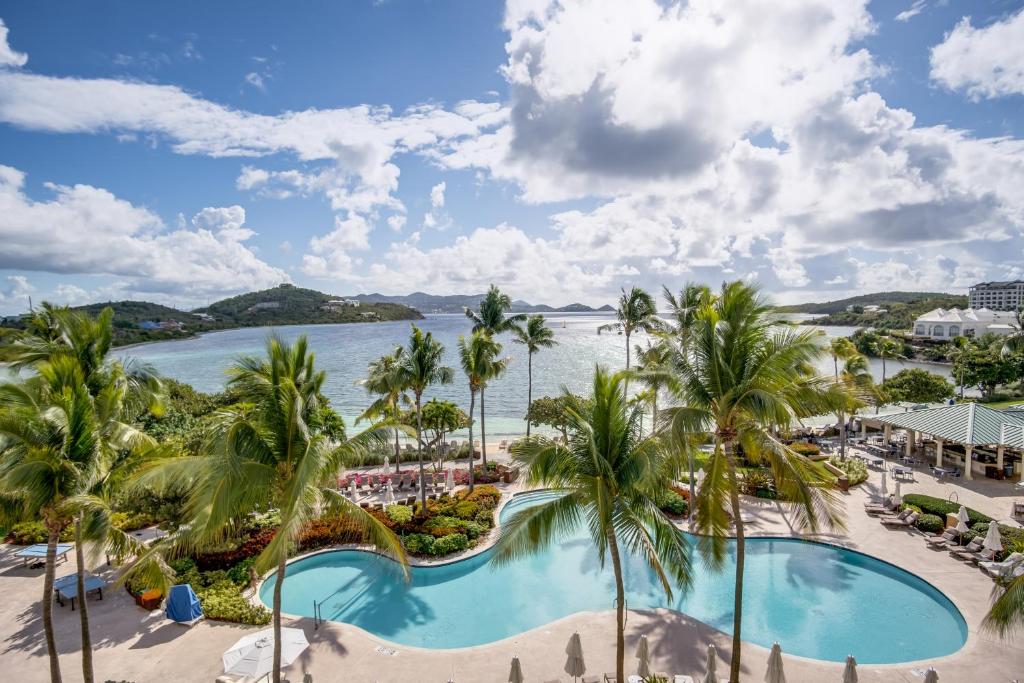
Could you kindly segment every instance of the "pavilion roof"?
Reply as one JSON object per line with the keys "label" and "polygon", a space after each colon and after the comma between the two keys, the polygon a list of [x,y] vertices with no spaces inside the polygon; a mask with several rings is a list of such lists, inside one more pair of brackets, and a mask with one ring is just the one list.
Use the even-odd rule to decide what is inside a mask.
{"label": "pavilion roof", "polygon": [[947,441],[968,445],[984,445],[993,446],[1002,445],[1017,449],[1024,449],[1024,418],[1002,411],[996,410],[974,402],[967,402],[954,405],[876,416],[871,419],[899,428],[910,429]]}

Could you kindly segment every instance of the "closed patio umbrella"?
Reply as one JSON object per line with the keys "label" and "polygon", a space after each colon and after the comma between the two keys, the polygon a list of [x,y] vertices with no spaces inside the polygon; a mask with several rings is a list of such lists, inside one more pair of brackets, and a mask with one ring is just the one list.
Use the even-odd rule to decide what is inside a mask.
{"label": "closed patio umbrella", "polygon": [[445,477],[445,487],[447,491],[451,492],[454,487],[454,478],[452,469],[447,469]]}
{"label": "closed patio umbrella", "polygon": [[717,653],[713,644],[709,644],[707,651],[707,661],[706,665],[707,671],[706,675],[701,679],[701,683],[718,683],[717,678],[717,673],[716,669],[717,665]]}
{"label": "closed patio umbrella", "polygon": [[852,654],[846,658],[846,664],[844,669],[842,683],[858,683],[858,676],[856,668],[856,661]]}
{"label": "closed patio umbrella", "polygon": [[389,456],[385,455],[383,460],[382,471],[386,474],[389,470],[390,463]]}
{"label": "closed patio umbrella", "polygon": [[350,480],[349,491],[350,489],[350,496],[354,501],[357,496],[357,485],[354,477],[353,479]]}
{"label": "closed patio umbrella", "polygon": [[962,505],[957,514],[958,522],[955,528],[960,535],[961,539],[962,539],[963,534],[969,531],[968,523],[969,519],[968,513],[966,507]]}
{"label": "closed patio umbrella", "polygon": [[651,675],[649,657],[650,657],[648,640],[646,635],[642,635],[637,648],[636,657],[639,661],[638,666],[638,675],[645,678]]}
{"label": "closed patio umbrella", "polygon": [[989,529],[983,544],[984,548],[995,552],[999,552],[1003,549],[998,524],[997,522],[993,521],[989,525]]}
{"label": "closed patio umbrella", "polygon": [[574,680],[584,675],[586,670],[583,655],[581,640],[578,632],[572,635],[566,649],[566,653],[568,657],[564,669]]}
{"label": "closed patio umbrella", "polygon": [[396,501],[392,484],[389,479],[386,485],[386,502],[389,504],[394,504]]}
{"label": "closed patio umbrella", "polygon": [[511,663],[511,667],[508,679],[508,683],[523,683],[524,680],[519,659],[518,656],[513,656]]}
{"label": "closed patio umbrella", "polygon": [[934,668],[929,668],[925,674],[924,683],[938,683],[939,677],[937,673]]}
{"label": "closed patio umbrella", "polygon": [[901,484],[898,479],[895,483],[895,490],[893,500],[895,506],[899,506],[902,502],[901,495]]}
{"label": "closed patio umbrella", "polygon": [[766,683],[786,683],[786,679],[783,668],[781,648],[778,642],[773,644],[769,657],[767,670],[764,679]]}
{"label": "closed patio umbrella", "polygon": [[880,491],[880,495],[883,500],[888,496],[887,483],[887,475],[884,470],[881,474]]}
{"label": "closed patio umbrella", "polygon": [[[273,665],[274,637],[272,627],[242,638],[223,654],[222,658],[224,673],[244,676],[257,679],[272,672]],[[281,666],[289,666],[309,645],[302,629],[283,627],[281,631]]]}

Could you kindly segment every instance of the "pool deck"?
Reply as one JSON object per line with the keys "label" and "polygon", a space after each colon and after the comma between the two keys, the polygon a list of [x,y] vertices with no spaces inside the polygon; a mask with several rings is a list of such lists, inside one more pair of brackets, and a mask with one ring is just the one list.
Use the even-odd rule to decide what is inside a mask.
{"label": "pool deck", "polygon": [[[566,643],[574,630],[581,634],[588,674],[614,670],[614,613],[610,611],[577,614],[497,643],[461,650],[435,651],[392,645],[348,624],[327,623],[314,631],[311,618],[286,619],[287,625],[303,628],[312,646],[286,671],[291,682],[298,683],[308,671],[313,681],[402,682],[506,682],[511,657],[518,654],[527,681],[573,680],[564,673]],[[978,569],[926,548],[921,534],[887,529],[862,511],[862,503],[878,483],[879,475],[873,472],[868,483],[842,497],[848,511],[846,532],[817,538],[877,556],[921,576],[948,595],[962,612],[969,627],[969,640],[958,653],[925,663],[858,666],[860,682],[922,682],[921,668],[934,665],[942,681],[1005,682],[1024,678],[1024,632],[1002,641],[978,630],[989,603],[992,584]],[[138,608],[123,590],[111,588],[100,601],[89,599],[97,681],[212,681],[221,673],[220,654],[253,628],[203,621],[190,629],[165,621],[161,612],[148,613]],[[27,683],[49,681],[38,603],[43,579],[43,570],[24,569],[12,553],[17,549],[3,544],[0,548],[0,669],[6,679]],[[727,671],[730,637],[688,617],[666,610],[630,611],[627,626],[627,673],[636,667],[633,655],[640,634],[649,636],[654,670],[702,676],[707,643],[714,643],[720,652],[719,675]],[[64,681],[81,681],[78,613],[55,605],[54,613]],[[794,535],[790,514],[778,503],[746,499],[746,514],[753,520],[751,534]],[[843,665],[804,659],[784,654],[784,667],[789,683],[840,682]],[[768,650],[745,642],[743,681],[763,681]],[[74,571],[74,558],[58,568],[58,576]],[[904,485],[903,492],[924,491],[928,483]],[[111,579],[114,573],[98,566],[93,572]],[[886,605],[878,605],[879,619],[886,619]],[[849,649],[856,656],[856,642]]]}

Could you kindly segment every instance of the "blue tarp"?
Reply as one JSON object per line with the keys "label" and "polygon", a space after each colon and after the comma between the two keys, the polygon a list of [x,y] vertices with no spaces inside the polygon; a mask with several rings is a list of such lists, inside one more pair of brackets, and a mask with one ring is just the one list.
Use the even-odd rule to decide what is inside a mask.
{"label": "blue tarp", "polygon": [[166,605],[166,617],[180,623],[192,622],[203,616],[200,602],[189,583],[171,586]]}

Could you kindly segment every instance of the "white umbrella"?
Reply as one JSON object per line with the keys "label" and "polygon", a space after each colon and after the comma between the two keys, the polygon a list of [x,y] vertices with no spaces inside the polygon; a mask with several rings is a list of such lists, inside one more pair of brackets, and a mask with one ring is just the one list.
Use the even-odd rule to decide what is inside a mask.
{"label": "white umbrella", "polygon": [[523,683],[524,680],[519,659],[518,656],[514,656],[511,663],[511,667],[508,679],[508,683]]}
{"label": "white umbrella", "polygon": [[645,678],[651,675],[649,657],[650,657],[648,640],[646,635],[642,635],[639,642],[636,657],[639,661],[638,668],[638,674]]}
{"label": "white umbrella", "polygon": [[894,497],[893,501],[895,506],[899,506],[902,502],[900,488],[901,484],[898,479],[895,483],[895,490]]}
{"label": "white umbrella", "polygon": [[961,506],[957,515],[958,523],[956,526],[956,530],[961,536],[969,531],[968,521],[969,517],[965,506]]}
{"label": "white umbrella", "polygon": [[709,644],[707,651],[707,664],[706,662],[707,673],[700,683],[717,683],[717,673],[716,669],[717,665],[717,653],[713,644]]}
{"label": "white umbrella", "polygon": [[938,683],[939,679],[937,672],[933,668],[929,668],[925,674],[924,683]]}
{"label": "white umbrella", "polygon": [[764,679],[766,683],[786,683],[786,678],[784,673],[781,649],[780,645],[776,642],[772,647],[768,662],[768,667]]}
{"label": "white umbrella", "polygon": [[844,669],[842,683],[858,683],[858,676],[856,668],[856,661],[852,654],[846,658],[846,664]]}
{"label": "white umbrella", "polygon": [[584,661],[581,640],[578,633],[574,633],[571,637],[566,649],[566,653],[568,656],[565,666],[565,671],[575,679],[584,675],[586,669]]}
{"label": "white umbrella", "polygon": [[453,469],[447,469],[445,477],[445,486],[447,491],[452,491],[454,487]]}
{"label": "white umbrella", "polygon": [[885,471],[881,472],[880,495],[883,500],[888,496],[887,483],[887,476]]}
{"label": "white umbrella", "polygon": [[349,489],[350,491],[350,496],[354,501],[357,496],[357,487],[354,476],[350,481]]}
{"label": "white umbrella", "polygon": [[383,461],[382,470],[386,473],[388,472],[390,465],[389,455],[385,455]]}
{"label": "white umbrella", "polygon": [[[274,636],[272,627],[242,638],[223,654],[222,659],[225,673],[253,678],[259,678],[271,672],[273,667]],[[281,666],[289,666],[309,645],[302,629],[281,628]]]}
{"label": "white umbrella", "polygon": [[396,501],[392,484],[389,479],[386,485],[386,502],[389,504],[394,504]]}
{"label": "white umbrella", "polygon": [[996,552],[1000,552],[1003,548],[1003,547],[997,522],[993,521],[989,525],[989,529],[983,544],[983,548]]}

